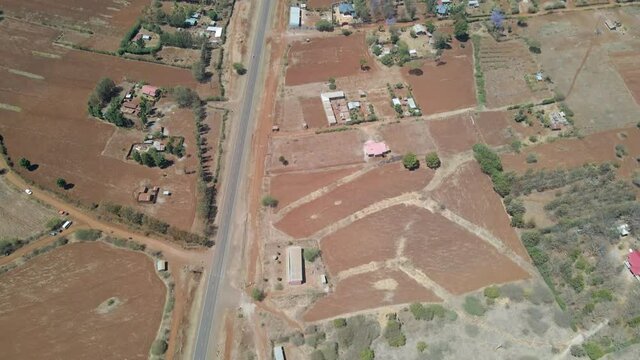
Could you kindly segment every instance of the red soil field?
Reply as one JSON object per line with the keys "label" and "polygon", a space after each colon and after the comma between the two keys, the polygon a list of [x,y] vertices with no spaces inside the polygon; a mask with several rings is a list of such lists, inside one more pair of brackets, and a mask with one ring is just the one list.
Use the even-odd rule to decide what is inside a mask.
{"label": "red soil field", "polygon": [[353,276],[339,282],[336,287],[335,291],[315,302],[313,306],[302,318],[306,321],[315,321],[338,316],[342,314],[371,309],[383,306],[416,302],[437,302],[442,301],[434,293],[420,285],[402,272],[397,270],[384,269],[377,271]]}
{"label": "red soil field", "polygon": [[[67,245],[35,258],[13,270],[0,276],[0,329],[4,329],[0,338],[4,359],[146,359],[159,327],[165,302],[166,288],[155,272],[152,261],[145,255],[118,249],[99,243],[78,243]],[[104,313],[98,310],[99,306],[114,296],[120,304]]]}
{"label": "red soil field", "polygon": [[428,121],[429,132],[434,140],[439,151],[446,154],[453,154],[471,150],[472,146],[479,141],[478,136],[478,132],[474,127],[471,118],[466,114],[452,117],[440,120]]}
{"label": "red soil field", "polygon": [[472,115],[477,129],[479,130],[482,141],[492,146],[497,146],[509,144],[515,139],[509,132],[511,125],[510,120],[508,117],[508,113],[503,111],[496,111],[492,112],[482,112]]}
{"label": "red soil field", "polygon": [[290,203],[314,191],[331,184],[338,180],[359,170],[362,166],[351,166],[340,169],[314,172],[292,173],[286,173],[277,175],[271,178],[270,183],[270,194],[278,199],[280,208],[287,206]]}
{"label": "red soil field", "polygon": [[[179,192],[185,190],[185,199],[190,196],[187,183],[195,183],[195,175],[175,177],[175,166],[164,170],[146,167],[101,155],[115,130],[113,126],[88,117],[86,111],[87,98],[101,77],[109,77],[120,83],[124,78],[149,82],[159,86],[172,86],[180,84],[194,88],[195,82],[189,71],[153,64],[124,60],[120,58],[79,51],[66,50],[50,45],[57,32],[48,28],[32,26],[7,19],[0,23],[0,66],[34,74],[44,79],[36,79],[3,71],[0,81],[0,102],[21,108],[20,112],[1,110],[0,133],[4,136],[9,155],[14,159],[26,157],[39,166],[34,172],[21,171],[22,175],[51,190],[56,190],[55,179],[61,176],[76,186],[65,193],[86,203],[108,201],[136,206],[131,192],[144,180],[161,187],[171,187],[177,196],[183,196]],[[162,219],[188,230],[193,219],[183,219],[172,215]],[[62,58],[51,58],[33,55],[32,51],[56,54]],[[192,141],[186,152],[195,157],[195,150]],[[34,43],[21,39],[35,39]],[[44,39],[48,39],[49,44],[45,44]]]}
{"label": "red soil field", "polygon": [[[617,161],[621,165],[618,171],[620,175],[628,178],[639,167],[635,158],[640,154],[640,129],[633,127],[613,130],[592,134],[581,139],[574,138],[568,139],[560,139],[553,142],[527,147],[519,154],[502,154],[503,167],[507,170],[512,170],[522,174],[529,169],[548,169],[571,168],[581,166],[586,163],[600,163],[608,161]],[[624,146],[629,154],[621,159],[616,157],[615,148],[618,143]],[[527,164],[525,159],[529,153],[535,153],[538,159],[537,163]],[[625,133],[626,137],[621,135]]]}
{"label": "red soil field", "polygon": [[424,114],[431,114],[450,111],[458,109],[472,107],[476,105],[475,87],[474,83],[472,46],[468,43],[465,48],[460,48],[458,41],[454,40],[452,44],[452,49],[445,51],[442,59],[446,64],[437,66],[435,62],[428,61],[421,67],[423,74],[419,76],[409,74],[409,68],[403,68],[402,74],[404,78],[411,86],[418,105]]}
{"label": "red soil field", "polygon": [[331,6],[335,1],[336,0],[310,0],[306,3],[308,7],[313,9],[322,8],[330,8]]}
{"label": "red soil field", "polygon": [[640,68],[638,65],[638,57],[640,54],[637,52],[627,52],[615,54],[611,57],[620,75],[623,79],[627,87],[633,96],[637,104],[640,105]]}
{"label": "red soil field", "polygon": [[[370,64],[374,61],[370,56],[366,46],[364,33],[357,32],[349,36],[338,35],[321,38],[315,38],[308,42],[301,41],[293,43],[288,55],[288,65],[286,73],[285,84],[290,86],[316,82],[325,82],[331,77],[335,78],[353,75],[360,72],[360,58],[367,58]],[[368,72],[375,73],[375,66]]]}
{"label": "red soil field", "polygon": [[[438,214],[434,214],[427,210],[413,207],[399,207],[389,212],[389,222],[398,222],[399,231],[408,222],[404,219],[415,219],[409,231],[405,236],[407,240],[405,253],[417,268],[422,270],[427,276],[452,293],[459,294],[475,290],[494,283],[503,283],[527,278],[528,274],[509,259],[498,253],[492,246],[468,231]],[[370,230],[373,234],[375,229]]]}
{"label": "red soil field", "polygon": [[304,118],[304,122],[308,125],[309,128],[322,128],[328,126],[328,122],[321,101],[320,96],[311,98],[299,99],[301,104]]}
{"label": "red soil field", "polygon": [[511,227],[509,218],[498,195],[493,190],[490,178],[482,173],[478,164],[474,160],[458,168],[456,172],[445,179],[437,190],[433,192],[434,198],[448,209],[466,219],[484,228],[500,239],[506,246],[525,259],[529,259],[527,253],[513,228]]}
{"label": "red soil field", "polygon": [[283,217],[275,226],[283,231],[296,238],[307,237],[335,222],[379,201],[424,188],[429,182],[433,176],[433,172],[421,169],[414,171],[408,171],[399,163],[392,163],[378,168],[369,172],[353,181],[341,186],[319,198],[294,209]]}
{"label": "red soil field", "polygon": [[425,121],[404,121],[399,123],[386,124],[379,129],[382,138],[394,153],[403,154],[408,152],[412,152],[418,154],[424,154],[437,149]]}
{"label": "red soil field", "polygon": [[[364,163],[363,145],[365,141],[358,130],[337,132],[320,134],[310,133],[306,135],[299,135],[293,138],[280,136],[273,137],[270,146],[271,156],[267,165],[270,172],[281,172],[299,170],[314,170],[341,165]],[[278,159],[282,155],[290,162],[285,166]]]}

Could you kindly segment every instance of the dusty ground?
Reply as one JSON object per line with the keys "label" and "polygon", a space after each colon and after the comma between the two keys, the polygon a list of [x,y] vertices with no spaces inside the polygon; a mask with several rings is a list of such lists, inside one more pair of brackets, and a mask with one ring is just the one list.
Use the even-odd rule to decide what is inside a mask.
{"label": "dusty ground", "polygon": [[[78,243],[64,246],[39,257],[1,276],[0,287],[0,322],[4,331],[0,341],[8,358],[36,359],[49,358],[63,358],[146,359],[151,345],[156,336],[165,300],[166,288],[156,274],[152,261],[145,255],[116,249],[101,243]],[[112,297],[116,299],[115,305],[110,307],[100,305]],[[120,331],[124,326],[131,331]]]}
{"label": "dusty ground", "polygon": [[0,239],[12,239],[14,238],[23,239],[43,231],[48,220],[57,216],[57,211],[51,208],[39,204],[20,189],[15,188],[5,181],[4,177],[0,176],[0,220]]}

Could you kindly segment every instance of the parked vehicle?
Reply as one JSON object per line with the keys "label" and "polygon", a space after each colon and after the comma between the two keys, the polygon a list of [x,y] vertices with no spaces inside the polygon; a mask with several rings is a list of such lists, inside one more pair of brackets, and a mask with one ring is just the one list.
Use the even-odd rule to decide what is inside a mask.
{"label": "parked vehicle", "polygon": [[65,230],[69,228],[71,226],[72,222],[72,221],[69,220],[64,222],[61,228],[61,230]]}
{"label": "parked vehicle", "polygon": [[29,195],[31,195],[33,193],[31,189],[25,189],[25,193]]}

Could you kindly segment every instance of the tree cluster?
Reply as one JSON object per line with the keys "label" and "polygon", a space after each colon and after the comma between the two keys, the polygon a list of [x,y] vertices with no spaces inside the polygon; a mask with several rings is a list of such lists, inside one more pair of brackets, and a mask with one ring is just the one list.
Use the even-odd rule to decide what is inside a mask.
{"label": "tree cluster", "polygon": [[163,154],[159,152],[153,147],[148,150],[141,153],[135,150],[131,154],[132,159],[140,164],[150,167],[154,167],[165,168],[169,166],[171,162],[165,158]]}

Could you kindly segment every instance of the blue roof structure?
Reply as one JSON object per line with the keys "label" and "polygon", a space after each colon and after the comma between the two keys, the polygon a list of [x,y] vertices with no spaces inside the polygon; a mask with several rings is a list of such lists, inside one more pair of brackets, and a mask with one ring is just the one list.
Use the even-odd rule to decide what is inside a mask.
{"label": "blue roof structure", "polygon": [[448,12],[449,7],[448,4],[440,4],[436,6],[436,13],[439,15],[446,15]]}
{"label": "blue roof structure", "polygon": [[195,26],[197,23],[197,19],[193,18],[189,18],[185,20],[185,24],[189,25],[190,26]]}
{"label": "blue roof structure", "polygon": [[343,4],[339,4],[338,9],[340,14],[353,14],[355,11],[353,4],[349,3],[341,3]]}
{"label": "blue roof structure", "polygon": [[290,13],[289,26],[292,27],[297,27],[301,26],[301,11],[300,7],[290,7]]}

